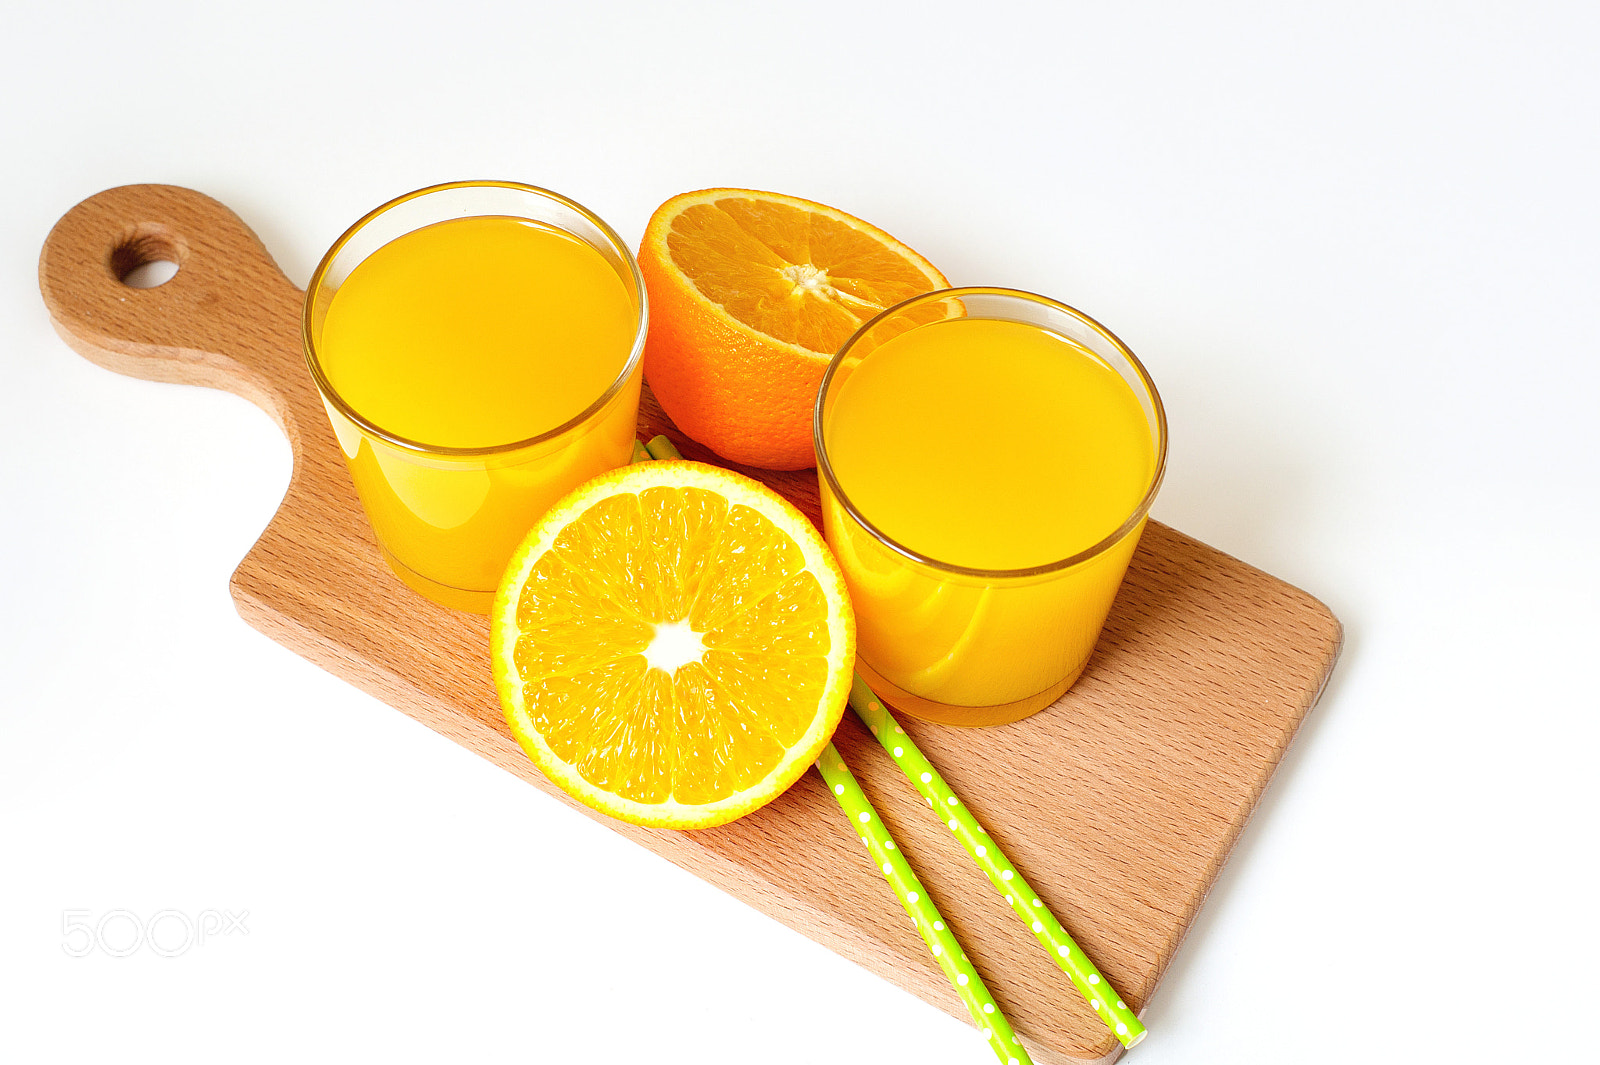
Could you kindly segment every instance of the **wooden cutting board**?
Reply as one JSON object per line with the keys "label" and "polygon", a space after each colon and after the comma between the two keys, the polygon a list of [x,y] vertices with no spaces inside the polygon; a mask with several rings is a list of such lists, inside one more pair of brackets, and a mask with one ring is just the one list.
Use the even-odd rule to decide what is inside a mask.
{"label": "wooden cutting board", "polygon": [[[1323,605],[1303,592],[1156,522],[1150,522],[1087,673],[1054,707],[1013,726],[972,730],[903,723],[1072,934],[1137,1011],[1148,1001],[1302,719],[1327,681],[1341,643],[1341,625]],[[489,671],[487,619],[439,607],[404,588],[381,561],[301,354],[300,291],[281,273],[255,235],[224,205],[183,187],[140,185],[107,190],[72,208],[52,230],[41,254],[39,282],[54,325],[67,344],[96,363],[129,376],[227,389],[252,400],[279,423],[294,449],[294,472],[283,504],[231,579],[240,615],[269,636],[545,791],[571,802],[530,765],[503,722]],[[604,824],[959,1018],[967,1014],[814,771],[767,808],[725,827],[696,833],[637,829],[591,814]],[[1046,1064],[1114,1059],[1120,1047],[852,715],[835,740],[1035,1059]],[[747,471],[787,495],[816,520],[815,474]],[[640,417],[641,439],[664,431],[690,458],[717,461],[675,429],[646,390]],[[127,287],[119,279],[137,266],[162,259],[180,264],[175,278],[153,290]]]}

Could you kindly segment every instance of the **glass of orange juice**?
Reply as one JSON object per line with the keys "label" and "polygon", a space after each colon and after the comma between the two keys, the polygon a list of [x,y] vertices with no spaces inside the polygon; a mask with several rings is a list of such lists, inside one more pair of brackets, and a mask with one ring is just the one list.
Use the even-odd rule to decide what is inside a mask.
{"label": "glass of orange juice", "polygon": [[302,324],[306,359],[383,555],[400,580],[445,606],[486,614],[508,557],[533,522],[557,499],[588,478],[629,461],[635,436],[647,315],[646,293],[633,256],[615,232],[591,211],[554,192],[510,182],[460,182],[422,189],[382,205],[352,226],[327,252],[308,287]]}
{"label": "glass of orange juice", "polygon": [[888,309],[857,331],[830,362],[820,389],[813,423],[825,533],[847,579],[857,615],[859,670],[874,690],[897,709],[926,721],[973,726],[1014,722],[1052,704],[1083,673],[1163,479],[1167,442],[1165,415],[1156,388],[1136,356],[1109,331],[1080,312],[1043,296],[1008,289],[968,288],[929,292]]}

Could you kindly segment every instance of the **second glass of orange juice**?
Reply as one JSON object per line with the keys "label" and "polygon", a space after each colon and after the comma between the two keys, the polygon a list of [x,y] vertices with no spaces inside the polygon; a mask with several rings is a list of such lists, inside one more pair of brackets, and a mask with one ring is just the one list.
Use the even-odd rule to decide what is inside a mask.
{"label": "second glass of orange juice", "polygon": [[970,288],[928,293],[888,309],[857,332],[831,361],[819,392],[814,429],[826,537],[846,576],[857,615],[859,669],[872,688],[897,709],[926,720],[958,725],[994,725],[1019,720],[1049,705],[1083,672],[1131,557],[1163,475],[1167,428],[1159,395],[1144,368],[1123,343],[1093,320],[1054,300],[1015,290]]}
{"label": "second glass of orange juice", "polygon": [[486,613],[506,561],[531,524],[557,499],[588,478],[629,461],[635,433],[647,315],[645,291],[632,255],[610,227],[585,208],[550,191],[508,182],[463,182],[427,188],[385,204],[355,224],[327,253],[308,287],[303,326],[307,361],[384,557],[405,584],[445,606]]}

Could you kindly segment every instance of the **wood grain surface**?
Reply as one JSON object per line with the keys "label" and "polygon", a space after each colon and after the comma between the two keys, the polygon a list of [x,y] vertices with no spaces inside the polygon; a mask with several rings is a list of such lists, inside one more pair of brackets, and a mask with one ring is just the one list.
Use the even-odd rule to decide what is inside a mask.
{"label": "wood grain surface", "polygon": [[[1340,649],[1341,626],[1325,607],[1303,592],[1158,523],[1150,522],[1087,673],[1055,706],[1018,724],[988,729],[950,729],[904,720],[907,729],[1135,1010],[1146,1005],[1300,723],[1319,695]],[[284,276],[250,229],[222,204],[185,188],[141,184],[101,192],[70,210],[50,233],[40,259],[40,284],[55,328],[70,347],[100,365],[135,377],[229,389],[268,411],[290,439],[296,462],[286,498],[232,578],[239,613],[272,638],[569,804],[527,760],[503,723],[487,662],[487,619],[437,606],[404,588],[381,560],[300,352],[301,291]],[[967,1014],[814,771],[768,807],[725,827],[701,832],[646,831],[594,816],[622,834],[961,1019]],[[1048,1064],[1114,1059],[1120,1047],[862,727],[849,714],[835,740],[1036,1060]],[[781,490],[816,520],[815,473],[774,474],[745,470]],[[715,460],[673,428],[646,389],[640,437],[665,432],[692,458]],[[177,275],[160,287],[135,290],[120,281],[133,267],[163,258],[179,263]]]}

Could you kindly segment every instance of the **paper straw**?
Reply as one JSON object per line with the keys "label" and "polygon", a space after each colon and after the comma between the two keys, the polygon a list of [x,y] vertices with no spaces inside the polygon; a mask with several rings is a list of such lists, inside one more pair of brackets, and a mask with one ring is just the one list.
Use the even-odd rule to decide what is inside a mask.
{"label": "paper straw", "polygon": [[[1004,1065],[1033,1065],[1009,1023],[944,920],[832,742],[815,763],[826,784],[868,848],[878,869],[882,872],[929,949]],[[876,736],[879,732],[863,707],[873,707],[885,732],[894,731],[902,742],[897,747],[884,743],[899,765],[911,772],[901,757],[910,750],[925,769],[926,781],[935,781],[949,799],[945,807],[956,808],[954,795],[856,674],[849,702]],[[1085,986],[1068,963],[1074,958],[1097,983],[1103,980],[1050,913],[1033,897],[1064,946],[1058,961],[1082,990]],[[997,854],[1007,871],[989,874],[1003,893],[1002,880],[1015,879],[1023,891],[1032,894],[996,845],[968,844],[968,850],[981,863],[987,850]],[[643,446],[650,459],[677,459],[683,457],[671,440],[659,434]],[[1121,1029],[1108,1020],[1126,1047],[1144,1036],[1143,1027],[1129,1011]],[[962,805],[959,810],[977,833],[988,837]],[[1085,992],[1092,1005],[1100,1005],[1093,996]],[[913,776],[913,781],[922,791],[923,783]],[[1127,1012],[1119,998],[1115,1005]],[[929,795],[930,804],[940,801]],[[953,830],[960,822],[950,821]]]}
{"label": "paper straw", "polygon": [[824,781],[871,853],[873,859],[912,920],[928,948],[988,1040],[999,1060],[1007,1065],[1031,1065],[1031,1061],[1009,1023],[907,862],[906,858],[831,742],[816,763]]}
{"label": "paper straw", "polygon": [[849,701],[852,708],[923,797],[936,810],[988,878],[1070,979],[1091,1007],[1125,1047],[1132,1047],[1147,1035],[1144,1026],[1086,956],[992,838],[950,788],[858,673],[853,683]]}
{"label": "paper straw", "polygon": [[645,450],[651,458],[659,460],[678,460],[683,458],[681,453],[669,438],[664,435],[657,435],[643,445]]}

